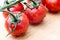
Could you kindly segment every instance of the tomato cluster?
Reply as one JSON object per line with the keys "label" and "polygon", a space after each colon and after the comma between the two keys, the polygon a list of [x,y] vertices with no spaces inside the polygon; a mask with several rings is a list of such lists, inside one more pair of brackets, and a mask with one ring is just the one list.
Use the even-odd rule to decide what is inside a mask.
{"label": "tomato cluster", "polygon": [[[0,8],[0,11],[1,9],[5,9],[6,7],[7,11],[6,10],[5,11],[3,10],[3,15],[6,20],[5,22],[5,27],[7,30],[9,32],[8,35],[11,34],[12,36],[17,37],[21,35],[25,34],[26,31],[28,30],[28,27],[29,27],[29,22],[30,24],[34,24],[35,25],[41,23],[41,21],[43,21],[44,18],[45,18],[46,15],[46,7],[47,7],[50,12],[53,12],[55,13],[60,11],[60,0],[27,0],[28,1],[28,3],[25,2],[23,4],[21,3],[22,0],[17,0],[12,2],[12,3],[9,3],[8,1],[5,2],[8,5],[1,8]],[[24,9],[24,5],[23,4],[25,4],[26,5],[26,8]],[[47,6],[45,7],[45,6]]]}
{"label": "tomato cluster", "polygon": [[[27,31],[29,24],[29,23],[32,24],[36,25],[37,24],[41,23],[41,22],[44,18],[46,15],[46,10],[45,6],[41,3],[36,3],[40,0],[37,0],[37,2],[33,0],[29,1],[31,2],[31,4],[30,6],[28,1],[28,3],[24,2],[24,3],[26,6],[25,10],[24,7],[24,5],[18,1],[15,3],[15,1],[13,6],[11,2],[11,4],[7,4],[8,6],[7,7],[3,7],[7,9],[7,11],[3,11],[3,15],[6,20],[5,23],[5,27],[9,33],[8,36],[10,34],[15,37],[19,36],[23,34],[25,34],[26,30]],[[7,2],[6,1],[6,3],[7,3]],[[9,5],[10,5],[11,6],[9,6]]]}

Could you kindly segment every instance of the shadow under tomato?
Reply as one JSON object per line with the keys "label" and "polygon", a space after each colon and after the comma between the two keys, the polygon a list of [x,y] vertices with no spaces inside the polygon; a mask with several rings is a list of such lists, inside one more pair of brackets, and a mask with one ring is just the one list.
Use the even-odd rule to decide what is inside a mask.
{"label": "shadow under tomato", "polygon": [[26,33],[21,33],[22,35],[17,36],[13,36],[11,35],[12,38],[17,38],[25,36]]}
{"label": "shadow under tomato", "polygon": [[50,14],[59,14],[59,12],[55,12],[49,11]]}
{"label": "shadow under tomato", "polygon": [[14,37],[12,36],[8,37],[11,39],[9,40],[24,40],[28,38],[30,34],[27,32],[26,33],[17,37],[18,36]]}

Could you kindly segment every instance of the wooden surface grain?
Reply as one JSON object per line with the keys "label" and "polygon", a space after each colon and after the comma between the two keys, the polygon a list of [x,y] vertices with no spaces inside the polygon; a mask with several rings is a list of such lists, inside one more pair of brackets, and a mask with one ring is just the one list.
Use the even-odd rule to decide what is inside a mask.
{"label": "wooden surface grain", "polygon": [[47,13],[46,17],[45,18],[39,25],[35,25],[34,27],[34,25],[30,25],[28,29],[28,30],[25,35],[17,38],[12,37],[11,35],[7,37],[6,36],[7,32],[8,33],[5,29],[5,28],[4,24],[5,20],[1,12],[0,15],[0,40],[60,40],[60,13],[56,14]]}

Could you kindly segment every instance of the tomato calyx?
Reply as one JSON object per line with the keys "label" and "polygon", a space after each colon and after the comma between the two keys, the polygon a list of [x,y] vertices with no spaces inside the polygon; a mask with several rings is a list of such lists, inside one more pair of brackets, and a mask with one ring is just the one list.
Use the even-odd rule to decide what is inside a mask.
{"label": "tomato calyx", "polygon": [[42,0],[41,0],[38,2],[35,0],[31,0],[33,4],[30,5],[34,7],[32,8],[37,8],[39,5],[40,4],[42,3]]}
{"label": "tomato calyx", "polygon": [[25,2],[23,3],[28,7],[29,5],[29,8],[37,8],[41,2],[42,1],[36,2],[35,0],[31,0],[31,4],[29,4]]}
{"label": "tomato calyx", "polygon": [[29,8],[37,8],[38,6],[38,4],[33,0],[31,0],[32,4],[30,6],[28,3],[24,2],[25,5]]}
{"label": "tomato calyx", "polygon": [[38,2],[35,1],[37,0],[31,0],[33,4],[30,5],[34,7],[32,8],[37,8],[39,5],[40,4],[43,2],[41,0]]}

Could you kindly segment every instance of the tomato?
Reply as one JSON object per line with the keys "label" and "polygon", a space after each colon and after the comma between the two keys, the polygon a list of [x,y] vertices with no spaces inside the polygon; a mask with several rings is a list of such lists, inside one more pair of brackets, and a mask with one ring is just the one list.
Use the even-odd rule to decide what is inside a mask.
{"label": "tomato", "polygon": [[[27,17],[23,12],[21,15],[20,13],[19,19],[20,19],[18,23],[17,24],[15,29],[11,34],[12,36],[17,37],[21,36],[21,35],[25,34],[25,33],[27,30],[29,25],[29,21]],[[5,27],[8,32],[10,32],[10,30],[12,30],[15,26],[11,21],[13,19],[9,19],[11,18],[9,15],[6,19],[5,23]],[[15,22],[17,21],[12,21]],[[16,14],[15,13],[15,15],[16,15]],[[10,24],[10,25],[9,26],[9,24]]]}
{"label": "tomato", "polygon": [[30,23],[33,24],[37,24],[41,22],[44,18],[46,15],[46,11],[45,7],[41,4],[36,8],[27,8],[25,9],[25,13],[29,19]]}
{"label": "tomato", "polygon": [[42,0],[42,4],[45,5],[46,4],[46,0]]}
{"label": "tomato", "polygon": [[[24,9],[23,5],[21,3],[17,3],[17,4],[10,6],[9,9],[13,14],[17,12],[18,11],[23,11]],[[7,12],[3,12],[4,19],[5,17],[6,19],[8,15]]]}
{"label": "tomato", "polygon": [[59,12],[60,10],[60,0],[46,0],[46,6],[50,12]]}

